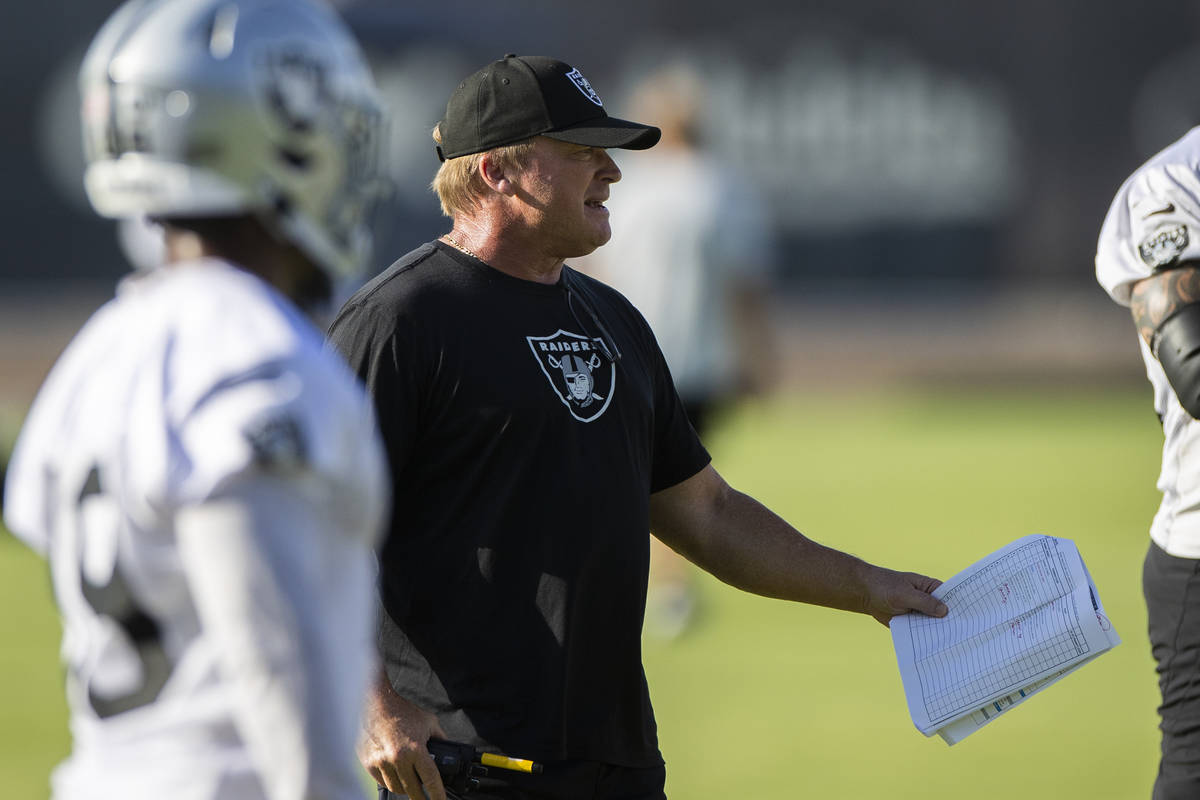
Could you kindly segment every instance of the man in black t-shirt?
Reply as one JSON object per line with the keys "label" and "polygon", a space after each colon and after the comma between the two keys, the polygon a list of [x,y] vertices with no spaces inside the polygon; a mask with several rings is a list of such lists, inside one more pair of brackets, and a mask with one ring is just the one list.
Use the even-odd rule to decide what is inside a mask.
{"label": "man in black t-shirt", "polygon": [[359,756],[387,799],[392,792],[443,800],[447,795],[425,746],[431,737],[453,739],[544,763],[542,775],[489,774],[472,796],[483,798],[662,798],[665,775],[641,659],[640,638],[648,569],[649,531],[713,575],[754,593],[867,613],[882,622],[911,610],[942,616],[946,608],[929,594],[939,582],[919,574],[893,572],[821,546],[721,479],[689,423],[655,339],[643,318],[619,293],[563,264],[604,244],[610,234],[605,202],[620,173],[607,148],[647,149],[658,141],[659,129],[607,116],[598,95],[577,68],[549,58],[507,56],[470,76],[455,90],[434,135],[443,163],[433,185],[454,228],[403,257],[351,298],[331,327],[331,337],[373,394],[394,475],[394,508],[390,531],[380,554],[380,648],[383,667],[370,697]]}

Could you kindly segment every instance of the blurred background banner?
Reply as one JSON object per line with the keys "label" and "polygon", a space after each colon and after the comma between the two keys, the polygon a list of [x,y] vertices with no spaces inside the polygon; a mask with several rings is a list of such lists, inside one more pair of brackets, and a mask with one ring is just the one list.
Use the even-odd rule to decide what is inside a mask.
{"label": "blurred background banner", "polygon": [[[557,55],[580,67],[617,113],[627,87],[660,59],[690,59],[707,80],[707,107],[702,132],[714,150],[744,171],[770,198],[786,251],[780,279],[807,284],[937,278],[969,284],[1030,281],[1078,284],[1090,281],[1089,265],[1099,220],[1119,181],[1147,156],[1196,123],[1196,90],[1187,67],[1200,65],[1194,40],[1199,7],[1183,0],[1148,0],[1135,5],[1079,0],[969,4],[848,0],[793,3],[776,0],[642,2],[614,0],[593,9],[533,0],[508,2],[345,0],[339,7],[367,46],[395,117],[390,140],[398,194],[380,215],[380,262],[438,231],[437,209],[425,188],[436,164],[428,135],[453,84],[477,66],[508,51]],[[115,3],[54,0],[13,9],[0,64],[12,79],[4,83],[5,179],[12,190],[1,198],[8,252],[0,267],[0,282],[113,277],[121,268],[111,226],[92,217],[84,206],[74,77],[85,42]]]}
{"label": "blurred background banner", "polygon": [[[499,4],[449,0],[343,0],[338,6],[367,47],[392,116],[389,147],[395,191],[376,216],[376,270],[447,228],[427,187],[437,164],[429,134],[453,85],[480,65],[511,51],[562,57],[582,69],[617,116],[640,77],[667,61],[687,62],[703,79],[704,105],[697,132],[708,151],[738,170],[765,200],[779,252],[773,267],[773,317],[780,329],[782,378],[807,384],[855,361],[845,376],[966,371],[1139,373],[1134,339],[1092,278],[1092,257],[1102,215],[1121,180],[1148,156],[1200,121],[1200,91],[1191,79],[1200,69],[1200,7],[1182,0],[1148,0],[1142,4],[1017,0],[1004,4],[824,0],[798,5],[777,0],[609,2],[599,9],[535,0]],[[50,306],[68,285],[81,296],[79,312],[102,301],[126,266],[113,224],[91,215],[83,196],[75,76],[86,41],[116,3],[48,1],[12,7],[0,64],[13,79],[4,82],[3,170],[9,190],[0,195],[7,256],[0,261],[0,309]],[[11,322],[0,323],[0,357],[28,333]],[[54,355],[63,343],[50,329],[41,338]]]}
{"label": "blurred background banner", "polygon": [[[425,188],[437,163],[428,137],[450,88],[478,65],[510,51],[556,55],[578,66],[600,90],[609,108],[619,112],[626,87],[657,61],[669,57],[690,59],[706,78],[707,105],[702,132],[713,149],[740,168],[769,196],[787,254],[779,278],[806,286],[935,278],[963,283],[1080,284],[1090,281],[1090,258],[1100,218],[1118,183],[1137,163],[1196,123],[1197,5],[1181,0],[1147,0],[1141,3],[1018,0],[1002,4],[844,0],[795,4],[775,0],[611,1],[594,9],[536,0],[506,2],[346,0],[338,5],[368,47],[387,99],[396,111],[391,144],[398,193],[380,215],[380,264],[440,229],[433,200]],[[0,281],[110,278],[122,270],[111,227],[86,212],[81,186],[75,74],[86,40],[116,3],[49,1],[12,7],[0,64],[12,80],[4,82],[4,172],[9,190],[0,199],[8,252],[0,267]]]}

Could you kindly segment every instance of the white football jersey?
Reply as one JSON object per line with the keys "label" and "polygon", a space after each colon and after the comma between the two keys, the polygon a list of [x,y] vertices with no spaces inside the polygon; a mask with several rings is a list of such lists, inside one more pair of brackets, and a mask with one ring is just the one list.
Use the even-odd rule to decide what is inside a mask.
{"label": "white football jersey", "polygon": [[[370,402],[347,367],[300,312],[263,281],[224,262],[210,260],[174,265],[129,278],[73,339],[39,393],[13,453],[6,489],[5,520],[11,531],[49,559],[61,618],[73,752],[52,776],[56,798],[240,800],[291,797],[361,798],[360,770],[352,757],[363,693],[374,659],[374,549],[387,508],[386,467]],[[184,557],[181,519],[232,497],[231,507],[253,519],[253,548],[222,550],[221,527]],[[222,602],[197,603],[199,586]]]}
{"label": "white football jersey", "polygon": [[[1128,307],[1133,285],[1157,271],[1183,261],[1200,260],[1200,127],[1196,127],[1144,164],[1122,184],[1107,214],[1100,233],[1095,261],[1097,280],[1116,302]],[[1153,540],[1173,556],[1200,559],[1200,460],[1194,456],[1200,446],[1200,424],[1182,408],[1160,365],[1144,341],[1138,336],[1146,371],[1153,388],[1155,409],[1163,421],[1164,439],[1162,466],[1157,484],[1164,498],[1150,528]]]}

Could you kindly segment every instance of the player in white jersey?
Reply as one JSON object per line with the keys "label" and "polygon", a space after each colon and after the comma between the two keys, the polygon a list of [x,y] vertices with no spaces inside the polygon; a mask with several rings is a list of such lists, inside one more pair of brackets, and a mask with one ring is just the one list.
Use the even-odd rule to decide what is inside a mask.
{"label": "player in white jersey", "polygon": [[5,522],[15,534],[48,558],[62,619],[73,752],[51,777],[55,799],[344,800],[363,797],[354,753],[363,689],[373,663],[373,550],[387,506],[386,469],[370,403],[352,375],[301,310],[358,269],[368,245],[364,215],[375,190],[379,113],[372,82],[357,45],[334,12],[313,0],[136,0],[120,7],[96,36],[81,69],[88,194],[97,212],[110,217],[146,215],[164,226],[167,264],[129,277],[75,337],[39,392],[13,455],[6,486]]}
{"label": "player in white jersey", "polygon": [[1120,188],[1103,224],[1095,261],[1098,280],[1116,302],[1130,307],[1164,435],[1162,466],[1157,485],[1163,499],[1150,527],[1151,542],[1143,568],[1143,586],[1149,617],[1149,633],[1161,691],[1162,756],[1153,795],[1156,800],[1200,797],[1200,644],[1200,278],[1200,128],[1194,129],[1141,166]]}

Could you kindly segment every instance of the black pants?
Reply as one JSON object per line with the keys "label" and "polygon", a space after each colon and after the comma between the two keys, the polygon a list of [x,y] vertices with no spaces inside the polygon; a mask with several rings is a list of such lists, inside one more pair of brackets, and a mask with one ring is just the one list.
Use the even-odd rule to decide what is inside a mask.
{"label": "black pants", "polygon": [[[480,786],[465,795],[465,800],[665,800],[665,767],[639,768],[623,767],[587,761],[570,761],[546,764],[542,773],[537,776],[493,770],[491,776],[480,778]],[[379,800],[401,800],[405,795],[395,795],[380,787],[378,795]]]}
{"label": "black pants", "polygon": [[1143,589],[1148,611],[1150,643],[1157,666],[1162,703],[1159,709],[1162,737],[1160,765],[1153,792],[1153,800],[1194,800],[1200,797],[1200,560],[1173,557],[1151,542],[1143,567]]}

